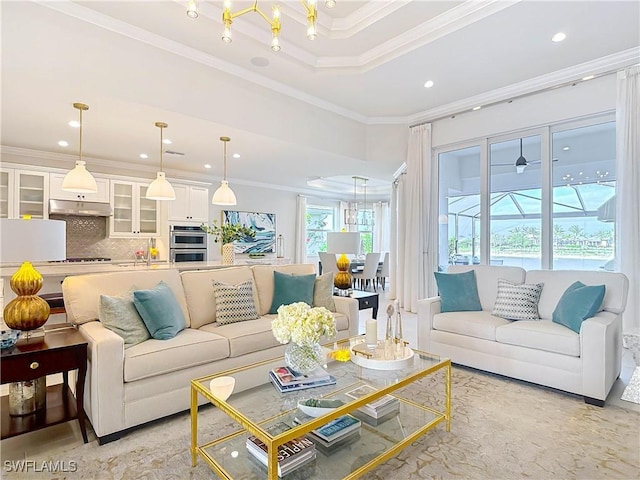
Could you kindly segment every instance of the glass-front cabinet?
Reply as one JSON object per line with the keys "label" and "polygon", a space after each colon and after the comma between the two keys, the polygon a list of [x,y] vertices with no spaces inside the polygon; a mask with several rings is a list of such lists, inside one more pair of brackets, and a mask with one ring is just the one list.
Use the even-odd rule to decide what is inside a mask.
{"label": "glass-front cabinet", "polygon": [[139,183],[113,180],[111,184],[111,202],[113,206],[113,215],[110,220],[110,237],[157,236],[159,230],[157,201],[146,199],[146,192],[148,185]]}
{"label": "glass-front cabinet", "polygon": [[13,206],[13,170],[0,170],[0,218],[10,218],[13,214],[12,210]]}

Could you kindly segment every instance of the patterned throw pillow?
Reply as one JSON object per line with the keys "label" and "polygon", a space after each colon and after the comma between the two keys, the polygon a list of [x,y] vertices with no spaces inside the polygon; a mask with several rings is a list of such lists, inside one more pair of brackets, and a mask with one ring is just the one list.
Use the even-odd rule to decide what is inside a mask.
{"label": "patterned throw pillow", "polygon": [[532,284],[515,284],[503,279],[498,279],[498,292],[493,310],[492,315],[512,320],[539,320],[538,303],[544,283]]}
{"label": "patterned throw pillow", "polygon": [[253,282],[250,280],[234,285],[227,284],[213,280],[214,295],[216,304],[216,317],[217,321],[220,325],[224,325],[249,320],[259,319],[253,297]]}

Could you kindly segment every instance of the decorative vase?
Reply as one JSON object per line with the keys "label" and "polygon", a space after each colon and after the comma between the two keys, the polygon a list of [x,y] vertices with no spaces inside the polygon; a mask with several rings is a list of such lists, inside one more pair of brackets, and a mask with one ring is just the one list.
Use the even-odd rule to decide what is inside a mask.
{"label": "decorative vase", "polygon": [[287,347],[284,356],[286,365],[292,369],[302,374],[308,374],[324,363],[325,359],[322,347],[317,343],[309,345],[300,345],[293,342],[290,342]]}
{"label": "decorative vase", "polygon": [[222,246],[222,265],[233,265],[235,261],[235,256],[234,247],[233,243],[227,243]]}

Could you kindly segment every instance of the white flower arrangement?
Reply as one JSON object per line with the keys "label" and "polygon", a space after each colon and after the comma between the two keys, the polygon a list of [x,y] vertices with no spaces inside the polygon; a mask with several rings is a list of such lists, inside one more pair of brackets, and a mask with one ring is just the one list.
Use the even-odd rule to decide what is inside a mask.
{"label": "white flower arrangement", "polygon": [[280,306],[277,311],[278,317],[271,322],[272,329],[274,336],[280,343],[285,344],[291,341],[299,345],[312,345],[318,343],[321,336],[326,335],[330,337],[337,333],[335,319],[332,313],[327,309],[323,307],[311,307],[307,304],[303,302],[298,302],[292,304]]}

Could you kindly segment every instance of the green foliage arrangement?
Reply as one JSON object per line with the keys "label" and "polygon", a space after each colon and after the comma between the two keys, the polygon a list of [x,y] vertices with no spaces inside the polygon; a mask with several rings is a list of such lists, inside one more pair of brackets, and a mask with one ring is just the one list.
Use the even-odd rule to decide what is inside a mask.
{"label": "green foliage arrangement", "polygon": [[206,233],[214,236],[214,242],[216,243],[220,242],[223,244],[231,243],[240,239],[255,238],[255,232],[252,228],[244,226],[240,224],[223,223],[222,225],[218,225],[217,220],[213,220],[211,227],[203,223],[200,228]]}

